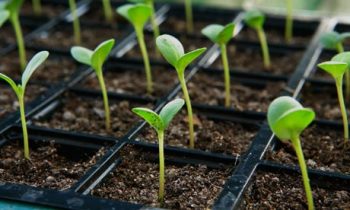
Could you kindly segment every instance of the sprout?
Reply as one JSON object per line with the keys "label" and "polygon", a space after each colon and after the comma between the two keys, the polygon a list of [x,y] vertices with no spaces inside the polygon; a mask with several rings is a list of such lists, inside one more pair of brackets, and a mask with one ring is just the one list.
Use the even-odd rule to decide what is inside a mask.
{"label": "sprout", "polygon": [[20,111],[20,115],[23,133],[24,151],[24,157],[29,160],[30,158],[29,151],[28,134],[26,124],[25,111],[25,107],[24,98],[26,86],[31,76],[34,72],[47,58],[49,54],[47,51],[42,51],[34,55],[34,56],[30,61],[26,67],[22,75],[21,82],[20,84],[16,84],[12,79],[5,75],[1,73],[0,74],[0,78],[6,81],[11,87],[14,91],[18,99],[19,103]]}
{"label": "sprout", "polygon": [[113,20],[112,7],[110,1],[111,0],[102,0],[104,10],[105,18],[107,22],[112,22]]}
{"label": "sprout", "polygon": [[177,113],[184,105],[184,99],[175,99],[164,106],[161,111],[159,115],[151,110],[146,108],[133,108],[132,111],[141,117],[149,123],[156,131],[158,135],[159,153],[159,195],[158,199],[162,204],[164,200],[164,191],[165,179],[164,170],[165,166],[164,161],[164,133],[166,129],[169,125],[171,121]]}
{"label": "sprout", "polygon": [[32,0],[33,10],[35,15],[41,15],[42,11],[41,0]]}
{"label": "sprout", "polygon": [[143,29],[151,14],[152,10],[150,7],[144,4],[137,4],[133,5],[131,4],[127,4],[122,6],[117,9],[117,13],[118,13],[131,22],[135,30],[138,41],[143,58],[146,73],[147,83],[147,91],[150,95],[153,91],[152,77],[150,64],[148,55],[144,38]]}
{"label": "sprout", "polygon": [[269,51],[268,47],[265,33],[263,27],[265,20],[265,15],[259,11],[255,10],[251,11],[249,11],[244,14],[244,20],[247,25],[255,30],[256,30],[257,33],[259,38],[262,50],[263,57],[264,63],[265,68],[269,69],[271,65]]}
{"label": "sprout", "polygon": [[1,5],[0,11],[7,11],[9,14],[9,19],[14,29],[17,41],[21,69],[24,70],[24,69],[26,65],[26,56],[25,47],[22,30],[20,24],[19,15],[20,9],[23,3],[23,0],[9,0],[9,1]]}
{"label": "sprout", "polygon": [[292,17],[293,9],[293,0],[286,0],[287,2],[287,6],[286,11],[287,9],[286,18],[285,34],[285,38],[288,43],[290,43],[292,39],[293,35],[293,21]]}
{"label": "sprout", "polygon": [[185,5],[186,21],[187,33],[193,33],[194,28],[193,25],[193,19],[192,4],[191,0],[185,0]]}
{"label": "sprout", "polygon": [[277,137],[283,142],[290,140],[293,146],[297,156],[301,170],[307,199],[308,205],[309,210],[314,209],[313,199],[306,166],[304,157],[300,141],[300,135],[303,130],[314,120],[315,114],[313,110],[308,108],[304,108],[299,102],[292,98],[287,96],[283,96],[276,99],[269,105],[267,116],[269,125],[272,130]]}
{"label": "sprout", "polygon": [[105,122],[106,130],[110,130],[111,129],[110,120],[110,111],[108,101],[108,97],[106,88],[103,76],[103,65],[107,58],[114,45],[115,41],[114,39],[110,39],[110,40],[105,41],[98,46],[96,48],[94,51],[90,50],[89,49],[77,46],[71,48],[71,53],[74,58],[75,59],[79,62],[90,66],[94,69],[98,79],[102,93],[104,105],[105,113]]}
{"label": "sprout", "polygon": [[327,72],[334,78],[336,86],[338,97],[341,112],[343,121],[344,133],[344,143],[346,143],[349,138],[348,123],[347,115],[344,100],[342,87],[343,85],[343,78],[344,74],[348,69],[348,65],[350,53],[340,53],[332,58],[331,61],[329,61],[318,64],[318,67]]}
{"label": "sprout", "polygon": [[228,107],[230,106],[230,100],[231,102],[230,95],[231,97],[230,90],[230,74],[228,62],[227,57],[227,52],[226,45],[233,36],[233,34],[235,26],[232,22],[229,25],[223,26],[215,24],[207,26],[202,30],[202,34],[203,34],[209,38],[210,40],[219,45],[221,50],[222,60],[224,68],[225,84],[225,106]]}
{"label": "sprout", "polygon": [[80,44],[81,42],[80,25],[79,17],[78,17],[76,4],[75,0],[69,0],[69,5],[72,17],[73,23],[74,36],[75,44]]}
{"label": "sprout", "polygon": [[181,43],[174,37],[170,35],[162,35],[157,38],[156,43],[159,50],[165,59],[176,69],[183,93],[186,103],[188,115],[189,128],[190,134],[190,148],[194,148],[194,128],[193,121],[192,108],[190,99],[186,85],[185,76],[185,71],[186,67],[204,52],[207,48],[201,48],[190,52],[185,54],[184,49]]}

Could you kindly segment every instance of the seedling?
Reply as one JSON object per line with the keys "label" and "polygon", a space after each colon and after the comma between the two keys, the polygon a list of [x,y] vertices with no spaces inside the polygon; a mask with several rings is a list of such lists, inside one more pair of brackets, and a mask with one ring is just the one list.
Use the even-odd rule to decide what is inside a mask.
{"label": "seedling", "polygon": [[194,29],[193,24],[193,16],[192,5],[192,1],[190,0],[185,0],[185,5],[186,21],[187,33],[193,33]]}
{"label": "seedling", "polygon": [[[344,101],[342,85],[343,87],[343,78],[344,74],[348,69],[349,53],[340,53],[332,58],[331,61],[329,61],[318,64],[318,67],[330,74],[334,79],[335,81],[337,92],[339,103],[343,121],[344,133],[344,143],[345,143],[349,140],[348,122],[345,104]],[[346,61],[348,62],[343,62]]]}
{"label": "seedling", "polygon": [[233,36],[235,25],[231,23],[225,26],[214,24],[210,25],[206,27],[202,30],[202,34],[206,36],[212,41],[220,46],[223,65],[224,66],[225,88],[225,106],[228,107],[230,106],[231,97],[230,90],[230,74],[227,56],[227,51],[226,46],[227,44]]}
{"label": "seedling", "polygon": [[103,76],[103,65],[107,58],[114,45],[115,41],[114,39],[110,39],[110,40],[105,41],[95,48],[95,50],[93,51],[89,49],[82,47],[76,46],[71,48],[71,53],[74,59],[75,59],[79,62],[90,66],[94,69],[98,79],[102,93],[104,105],[105,113],[105,122],[106,130],[110,131],[111,127],[110,118],[110,112],[107,92]]}
{"label": "seedling", "polygon": [[190,148],[194,148],[194,130],[193,119],[192,108],[189,94],[186,86],[185,75],[185,71],[186,67],[203,53],[207,48],[202,48],[189,52],[185,54],[183,46],[176,38],[170,35],[162,35],[157,38],[156,43],[159,50],[165,59],[176,69],[183,93],[187,107],[188,117],[190,136]]}
{"label": "seedling", "polygon": [[247,25],[255,30],[256,30],[258,37],[260,41],[263,57],[264,64],[265,68],[269,69],[271,65],[270,56],[267,42],[265,33],[263,27],[265,20],[265,15],[261,12],[257,10],[251,10],[253,11],[249,11],[244,14],[244,21]]}
{"label": "seedling", "polygon": [[104,0],[102,1],[104,10],[105,18],[107,22],[112,22],[113,20],[113,13],[111,4],[110,0]]}
{"label": "seedling", "polygon": [[292,18],[293,12],[293,0],[286,0],[286,11],[287,9],[286,18],[285,36],[286,41],[289,43],[291,42],[293,35],[293,16]]}
{"label": "seedling", "polygon": [[16,84],[12,79],[5,75],[1,73],[0,74],[0,78],[8,83],[14,91],[18,99],[19,103],[20,111],[20,115],[23,133],[24,151],[24,157],[29,160],[30,158],[29,149],[28,134],[26,124],[25,111],[25,107],[24,98],[26,86],[31,76],[38,68],[47,58],[49,54],[47,51],[42,51],[34,55],[34,56],[29,62],[24,71],[22,75],[21,82],[20,84]]}
{"label": "seedling", "polygon": [[2,11],[6,11],[10,14],[8,18],[12,25],[14,29],[17,41],[17,43],[19,55],[21,69],[24,70],[27,61],[26,60],[26,56],[25,47],[22,30],[20,24],[19,15],[20,9],[23,3],[23,0],[10,0],[5,3],[0,4],[0,10]]}
{"label": "seedling", "polygon": [[270,127],[276,136],[283,142],[291,141],[297,156],[301,171],[308,204],[308,210],[314,210],[314,205],[311,188],[308,175],[304,157],[300,141],[300,135],[305,128],[314,120],[315,114],[313,110],[308,108],[304,108],[299,102],[292,98],[287,96],[283,96],[274,100],[270,105],[268,109],[268,122]]}
{"label": "seedling", "polygon": [[33,10],[35,15],[41,15],[42,11],[42,9],[41,0],[32,0]]}
{"label": "seedling", "polygon": [[150,63],[146,46],[144,38],[143,29],[146,23],[150,17],[152,10],[150,7],[144,4],[127,4],[122,6],[117,9],[117,13],[118,13],[125,18],[130,22],[131,22],[135,30],[138,41],[143,58],[146,75],[147,83],[147,91],[150,95],[153,91],[152,77]]}
{"label": "seedling", "polygon": [[164,157],[164,133],[171,121],[178,112],[184,105],[184,99],[175,99],[163,107],[159,115],[153,111],[149,109],[145,108],[133,108],[132,111],[141,117],[153,127],[156,131],[158,136],[159,154],[159,192],[158,199],[162,204],[164,200],[165,188],[164,190],[165,182],[165,176],[164,172],[165,168]]}
{"label": "seedling", "polygon": [[77,12],[77,8],[75,0],[69,0],[69,5],[71,13],[73,23],[74,37],[75,44],[80,44],[81,42],[80,23],[79,18]]}

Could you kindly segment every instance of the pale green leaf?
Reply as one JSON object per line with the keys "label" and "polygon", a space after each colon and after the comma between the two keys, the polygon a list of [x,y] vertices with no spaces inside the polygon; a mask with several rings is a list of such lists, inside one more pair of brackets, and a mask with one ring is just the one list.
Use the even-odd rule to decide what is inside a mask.
{"label": "pale green leaf", "polygon": [[334,56],[331,60],[331,61],[342,62],[347,63],[349,68],[350,66],[350,52],[342,52],[344,53],[340,53]]}
{"label": "pale green leaf", "polygon": [[25,0],[9,0],[6,6],[6,9],[10,12],[10,16],[11,15],[15,13],[19,13],[21,7],[24,1]]}
{"label": "pale green leaf", "polygon": [[10,78],[4,74],[0,73],[0,79],[1,79],[7,82],[16,93],[17,95],[18,93],[18,88],[16,83]]}
{"label": "pale green leaf", "polygon": [[113,48],[115,41],[114,39],[110,39],[110,40],[105,41],[102,43],[95,49],[93,54],[91,58],[91,64],[95,70],[102,70],[102,67],[104,63],[108,57],[109,54]]}
{"label": "pale green leaf", "polygon": [[21,85],[25,90],[26,85],[28,82],[31,76],[34,72],[36,70],[37,70],[40,65],[48,58],[49,54],[49,52],[47,51],[41,51],[33,56],[33,57],[29,62],[26,67],[22,75],[21,82],[22,83]]}
{"label": "pale green leaf", "polygon": [[164,124],[164,129],[166,129],[169,125],[171,121],[178,112],[180,111],[184,104],[185,103],[183,99],[175,99],[164,106],[161,111],[159,115],[162,120]]}
{"label": "pale green leaf", "polygon": [[233,23],[231,23],[224,26],[222,26],[217,24],[213,24],[206,27],[202,30],[202,34],[203,34],[209,38],[209,39],[215,43],[220,44],[227,44],[233,36],[233,34],[235,26]]}
{"label": "pale green leaf", "polygon": [[325,62],[318,64],[318,67],[332,75],[333,78],[338,78],[342,77],[348,68],[348,64],[344,62],[330,61],[326,61],[328,62]]}
{"label": "pale green leaf", "polygon": [[150,17],[152,12],[151,8],[148,6],[144,4],[127,4],[117,8],[117,13],[124,17],[125,18],[133,24],[135,28],[142,29]]}
{"label": "pale green leaf", "polygon": [[91,59],[92,60],[93,51],[89,49],[83,47],[77,46],[73,47],[72,47],[70,51],[73,58],[79,62],[90,66],[92,65]]}
{"label": "pale green leaf", "polygon": [[339,33],[333,31],[331,32],[325,33],[320,37],[320,41],[323,46],[328,49],[336,49],[338,44],[338,43],[342,41],[342,39]]}
{"label": "pale green leaf", "polygon": [[0,27],[2,27],[2,25],[6,22],[9,17],[10,13],[7,11],[0,11]]}
{"label": "pale green leaf", "polygon": [[191,63],[203,53],[206,51],[206,48],[200,48],[187,53],[184,55],[179,59],[176,67],[178,71],[184,71],[187,66]]}
{"label": "pale green leaf", "polygon": [[265,15],[261,12],[257,10],[251,10],[253,11],[248,11],[244,13],[243,19],[246,24],[250,27],[254,28],[255,29],[259,29],[263,28],[263,27],[265,20]]}
{"label": "pale green leaf", "polygon": [[158,37],[157,36],[156,43],[157,47],[161,53],[164,58],[174,67],[176,68],[177,66],[178,61],[184,54],[184,49],[180,41],[174,37],[170,35],[162,35]]}
{"label": "pale green leaf", "polygon": [[160,118],[158,114],[151,110],[146,108],[133,108],[132,111],[136,114],[141,117],[151,126],[158,132],[160,131],[164,131],[165,127],[163,122],[161,118]]}

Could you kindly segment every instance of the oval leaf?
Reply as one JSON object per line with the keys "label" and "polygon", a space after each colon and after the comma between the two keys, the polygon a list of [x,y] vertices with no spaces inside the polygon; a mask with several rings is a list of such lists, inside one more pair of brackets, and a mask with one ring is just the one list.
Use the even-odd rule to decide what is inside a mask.
{"label": "oval leaf", "polygon": [[263,28],[263,27],[265,20],[265,15],[261,12],[257,10],[251,10],[253,11],[248,11],[244,13],[243,19],[244,21],[248,26],[256,29]]}
{"label": "oval leaf", "polygon": [[334,56],[331,60],[331,61],[342,62],[347,63],[349,68],[350,64],[350,52],[342,52],[344,53],[340,53]]}
{"label": "oval leaf", "polygon": [[131,7],[133,7],[133,4],[127,4],[123,5],[117,8],[116,11],[117,13],[126,19],[130,22],[132,22],[132,21],[129,16],[128,12]]}
{"label": "oval leaf", "polygon": [[336,49],[338,44],[341,40],[342,39],[339,33],[333,31],[331,32],[325,33],[321,36],[320,41],[323,46],[328,49]]}
{"label": "oval leaf", "polygon": [[165,130],[164,129],[164,124],[162,120],[159,116],[158,114],[151,110],[146,108],[133,108],[132,111],[136,114],[142,118],[147,122],[149,123],[149,125],[153,127],[157,132]]}
{"label": "oval leaf", "polygon": [[139,28],[139,29],[143,28],[146,23],[150,17],[152,12],[151,8],[148,6],[144,4],[134,4],[136,5],[131,4],[127,4],[117,8],[117,12],[133,24],[135,28]]}
{"label": "oval leaf", "polygon": [[21,81],[23,89],[25,89],[26,85],[34,71],[37,70],[40,65],[48,58],[49,54],[49,52],[47,51],[42,51],[32,56],[34,57],[30,60],[25,69],[22,76]]}
{"label": "oval leaf", "polygon": [[178,60],[184,55],[184,49],[180,41],[174,37],[170,35],[165,34],[158,37],[157,36],[156,43],[157,47],[161,53],[164,58],[174,67],[175,67],[176,69]]}
{"label": "oval leaf", "polygon": [[4,74],[0,73],[0,79],[2,79],[7,82],[16,93],[17,95],[18,93],[18,88],[16,83],[10,78]]}
{"label": "oval leaf", "polygon": [[228,24],[227,24],[219,34],[218,39],[219,43],[222,44],[227,44],[233,36],[234,31],[235,27],[236,26],[232,23]]}
{"label": "oval leaf", "polygon": [[114,39],[110,39],[110,40],[105,41],[98,46],[93,53],[92,57],[91,58],[91,64],[95,70],[102,70],[102,67],[104,63],[108,57],[109,54],[113,48],[115,41]]}
{"label": "oval leaf", "polygon": [[4,24],[9,17],[10,13],[7,11],[0,11],[0,27]]}
{"label": "oval leaf", "polygon": [[224,26],[217,24],[212,24],[207,26],[201,30],[201,33],[207,37],[213,42],[219,44],[220,44],[218,38],[220,33],[224,28]]}
{"label": "oval leaf", "polygon": [[178,112],[180,111],[184,104],[185,103],[183,99],[176,99],[172,101],[171,101],[163,107],[159,115],[162,120],[164,124],[164,129],[166,129],[169,125],[171,121]]}
{"label": "oval leaf", "polygon": [[325,62],[318,64],[318,67],[332,75],[332,77],[336,79],[337,78],[342,77],[347,69],[348,69],[348,64],[344,62],[330,61],[326,61],[328,62]]}
{"label": "oval leaf", "polygon": [[77,61],[84,64],[91,66],[92,64],[91,60],[92,60],[93,51],[83,47],[77,46],[73,47],[72,47],[70,51],[73,58]]}
{"label": "oval leaf", "polygon": [[188,53],[187,53],[180,58],[177,64],[177,68],[176,66],[177,71],[181,71],[180,72],[178,72],[182,74],[183,72],[190,63],[191,63],[203,53],[206,51],[206,48],[199,48],[201,49],[197,49]]}

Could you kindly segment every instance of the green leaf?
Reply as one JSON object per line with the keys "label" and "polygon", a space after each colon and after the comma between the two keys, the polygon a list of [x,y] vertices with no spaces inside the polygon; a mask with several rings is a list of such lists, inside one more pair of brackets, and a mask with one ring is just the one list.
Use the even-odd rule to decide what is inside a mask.
{"label": "green leaf", "polygon": [[133,24],[135,28],[142,29],[150,17],[152,11],[150,7],[144,4],[134,4],[136,5],[130,4],[126,4],[117,8],[117,13],[121,15],[128,20]]}
{"label": "green leaf", "polygon": [[170,35],[165,34],[158,37],[157,36],[156,43],[157,47],[163,56],[172,66],[176,68],[177,66],[178,61],[185,53],[184,54],[184,49],[180,41],[174,37]]}
{"label": "green leaf", "polygon": [[23,87],[23,91],[25,89],[26,85],[29,80],[31,76],[38,67],[48,58],[49,54],[49,52],[47,51],[41,51],[33,56],[33,57],[29,62],[26,67],[23,73],[21,80],[21,86]]}
{"label": "green leaf", "polygon": [[9,0],[6,6],[6,9],[10,12],[10,16],[11,15],[15,13],[19,13],[19,11],[24,1],[25,0]]}
{"label": "green leaf", "polygon": [[115,41],[114,39],[110,39],[110,40],[105,41],[102,43],[95,49],[93,54],[91,58],[91,64],[95,70],[101,70],[104,63],[108,57],[108,56],[110,52],[113,48]]}
{"label": "green leaf", "polygon": [[274,100],[269,106],[267,116],[270,127],[277,137],[283,141],[291,140],[295,134],[299,136],[302,131],[314,120],[315,114],[313,110],[308,108],[304,108],[300,103],[293,98],[288,96],[283,96]]}
{"label": "green leaf", "polygon": [[176,68],[179,71],[184,71],[187,66],[191,63],[203,53],[206,51],[206,48],[199,48],[201,49],[197,49],[185,54],[178,60]]}
{"label": "green leaf", "polygon": [[92,60],[93,51],[89,49],[83,47],[77,46],[75,46],[71,48],[70,52],[74,59],[81,63],[91,66],[92,64],[91,60]]}
{"label": "green leaf", "polygon": [[217,24],[213,24],[208,26],[203,29],[202,30],[202,34],[203,34],[209,38],[209,39],[215,43],[220,44],[227,44],[233,36],[233,34],[235,26],[233,23],[231,23],[224,26],[222,26]]}
{"label": "green leaf", "polygon": [[184,104],[185,103],[183,99],[175,99],[164,106],[161,111],[159,115],[162,120],[164,124],[164,129],[166,129],[169,125],[171,121],[178,112],[180,111]]}
{"label": "green leaf", "polygon": [[16,93],[17,94],[18,92],[18,88],[16,83],[10,78],[4,74],[0,73],[0,79],[2,79],[6,81]]}
{"label": "green leaf", "polygon": [[9,17],[10,13],[7,11],[0,11],[0,27],[2,27],[2,26],[6,21]]}
{"label": "green leaf", "polygon": [[325,33],[320,37],[320,41],[323,46],[328,49],[336,49],[338,44],[338,43],[342,41],[342,39],[339,33],[333,31],[331,32]]}
{"label": "green leaf", "polygon": [[344,53],[340,53],[334,56],[331,60],[331,61],[342,62],[347,63],[348,67],[350,66],[350,52],[342,52]]}
{"label": "green leaf", "polygon": [[332,77],[336,79],[337,78],[342,77],[347,69],[348,69],[348,64],[344,62],[330,61],[326,61],[328,62],[325,62],[318,64],[318,67],[332,75]]}
{"label": "green leaf", "polygon": [[162,131],[164,131],[165,127],[163,122],[159,115],[153,111],[149,109],[145,108],[133,108],[132,111],[136,114],[141,117],[153,127],[157,132]]}
{"label": "green leaf", "polygon": [[248,11],[244,13],[243,19],[246,24],[250,27],[254,28],[255,29],[263,28],[263,27],[265,20],[265,15],[261,12],[257,10],[251,10],[253,11]]}
{"label": "green leaf", "polygon": [[345,33],[340,34],[340,38],[342,42],[346,39],[349,38],[350,38],[350,33],[349,32],[345,32]]}

